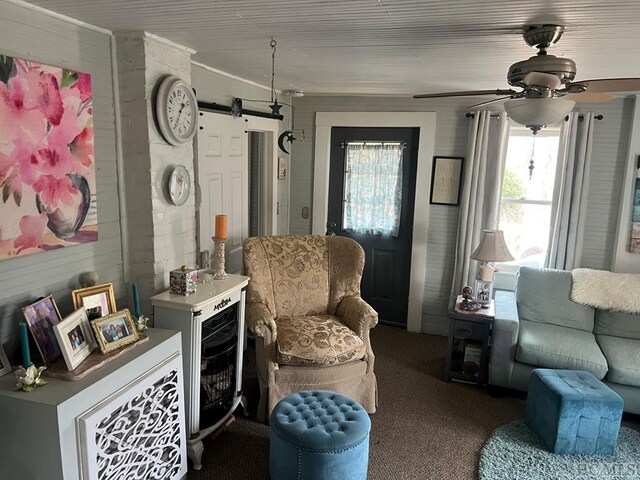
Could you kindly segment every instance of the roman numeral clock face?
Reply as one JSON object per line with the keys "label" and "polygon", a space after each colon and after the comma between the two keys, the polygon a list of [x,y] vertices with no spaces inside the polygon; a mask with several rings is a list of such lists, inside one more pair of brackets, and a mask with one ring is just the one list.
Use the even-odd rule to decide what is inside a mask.
{"label": "roman numeral clock face", "polygon": [[197,101],[191,87],[185,82],[177,77],[172,76],[164,79],[159,88],[156,103],[156,107],[158,123],[162,134],[169,144],[176,145],[183,145],[192,139],[196,132],[198,116]]}

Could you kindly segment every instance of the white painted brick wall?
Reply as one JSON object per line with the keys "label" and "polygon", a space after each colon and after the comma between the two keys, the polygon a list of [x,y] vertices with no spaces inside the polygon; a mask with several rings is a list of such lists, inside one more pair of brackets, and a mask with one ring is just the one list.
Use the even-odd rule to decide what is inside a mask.
{"label": "white painted brick wall", "polygon": [[[193,147],[191,143],[178,147],[171,146],[164,139],[158,129],[155,117],[155,100],[157,89],[162,79],[169,75],[176,75],[190,83],[191,77],[191,58],[188,52],[143,34],[129,32],[117,36],[124,155],[132,281],[138,281],[141,295],[141,307],[144,313],[151,313],[150,296],[168,287],[169,271],[183,265],[194,266],[196,258],[196,240],[194,170]],[[168,198],[167,185],[171,169],[177,165],[184,165],[191,175],[191,195],[183,206],[174,206]]]}

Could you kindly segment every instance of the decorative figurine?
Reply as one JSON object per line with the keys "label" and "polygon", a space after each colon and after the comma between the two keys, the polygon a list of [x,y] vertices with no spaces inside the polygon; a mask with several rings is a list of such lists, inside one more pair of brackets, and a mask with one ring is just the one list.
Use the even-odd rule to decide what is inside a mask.
{"label": "decorative figurine", "polygon": [[479,303],[477,303],[473,296],[473,289],[469,286],[465,286],[462,290],[462,296],[463,298],[459,306],[460,309],[467,311],[476,311],[481,307]]}
{"label": "decorative figurine", "polygon": [[31,392],[38,386],[47,384],[47,381],[41,377],[42,371],[46,369],[46,367],[37,367],[33,364],[27,368],[21,366],[14,372],[17,380],[16,390],[22,390],[26,392]]}
{"label": "decorative figurine", "polygon": [[148,325],[147,324],[149,319],[146,317],[142,315],[140,315],[136,320],[135,322],[136,328],[139,333],[142,333],[148,329]]}

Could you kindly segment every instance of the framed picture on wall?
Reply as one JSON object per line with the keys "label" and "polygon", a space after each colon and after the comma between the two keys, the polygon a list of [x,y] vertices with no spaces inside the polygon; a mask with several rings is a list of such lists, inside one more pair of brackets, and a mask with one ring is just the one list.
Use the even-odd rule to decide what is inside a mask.
{"label": "framed picture on wall", "polygon": [[430,204],[443,205],[459,205],[462,185],[462,170],[464,157],[452,157],[436,156],[433,161],[430,197]]}

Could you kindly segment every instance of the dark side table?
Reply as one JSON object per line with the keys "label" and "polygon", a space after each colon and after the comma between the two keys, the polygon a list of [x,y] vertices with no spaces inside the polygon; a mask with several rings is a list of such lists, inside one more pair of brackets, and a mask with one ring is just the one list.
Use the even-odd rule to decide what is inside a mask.
{"label": "dark side table", "polygon": [[488,367],[495,310],[495,305],[492,299],[488,308],[482,308],[476,311],[466,311],[459,308],[463,296],[458,296],[454,307],[450,312],[450,324],[445,371],[445,381],[455,380],[474,383],[480,386],[487,384],[488,376]]}

